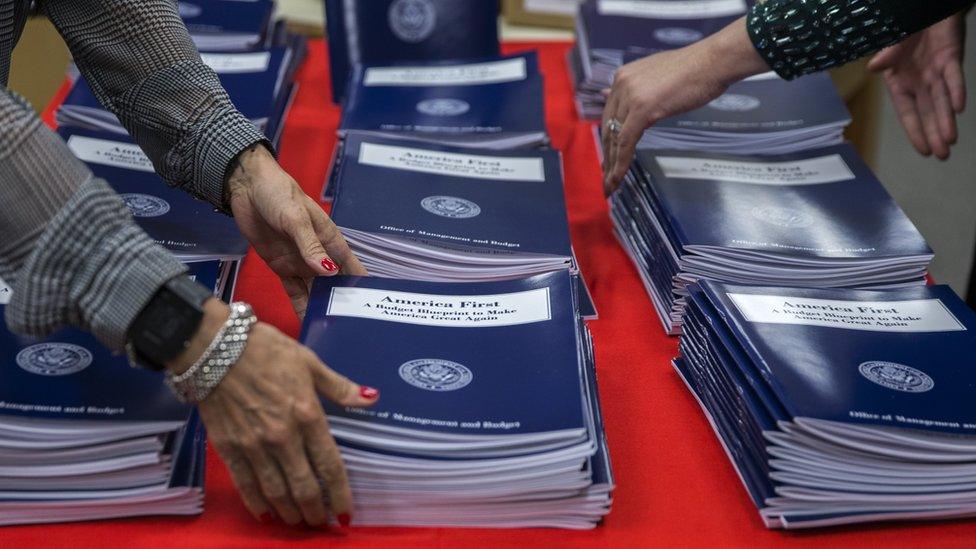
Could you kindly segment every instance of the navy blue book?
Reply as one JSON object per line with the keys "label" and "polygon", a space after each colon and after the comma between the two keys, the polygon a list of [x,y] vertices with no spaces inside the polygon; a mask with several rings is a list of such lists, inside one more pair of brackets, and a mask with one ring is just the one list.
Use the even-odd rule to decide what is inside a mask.
{"label": "navy blue book", "polygon": [[239,50],[249,49],[260,45],[270,28],[274,5],[273,0],[190,0],[178,2],[179,13],[194,41],[200,50],[230,49]]}
{"label": "navy blue book", "polygon": [[419,139],[430,139],[455,144],[468,143],[490,148],[509,148],[541,145],[547,142],[543,98],[543,85],[535,52],[515,56],[486,58],[461,62],[433,62],[393,65],[366,65],[354,71],[339,130],[340,137],[352,132],[362,132]]}
{"label": "navy blue book", "polygon": [[970,401],[976,378],[966,359],[976,351],[976,314],[946,286],[929,286],[891,291],[827,290],[732,285],[705,281],[690,286],[680,358],[673,364],[699,401],[768,527],[804,528],[883,520],[947,518],[971,513],[976,462],[976,408]]}
{"label": "navy blue book", "polygon": [[[330,367],[357,382],[377,388],[383,397],[375,407],[362,411],[324,403],[335,424],[346,427],[351,422],[372,426],[372,431],[437,433],[458,437],[515,437],[548,434],[563,442],[585,440],[586,433],[572,282],[568,273],[558,272],[531,278],[487,283],[446,284],[365,277],[319,277],[314,283],[300,340],[318,354]],[[545,404],[540,406],[538,388],[545,387]]]}
{"label": "navy blue book", "polygon": [[675,249],[689,251],[725,248],[762,251],[778,255],[829,258],[866,258],[930,256],[932,252],[919,232],[850,145],[842,145],[777,156],[703,154],[689,151],[639,151],[639,166],[661,211],[660,216],[677,239]]}
{"label": "navy blue book", "polygon": [[343,101],[349,76],[358,65],[371,65],[392,63],[402,61],[421,61],[486,57],[500,54],[497,26],[498,3],[470,0],[372,0],[367,2],[351,0],[326,0],[326,14],[333,99],[337,104]]}
{"label": "navy blue book", "polygon": [[210,204],[192,197],[182,190],[168,186],[155,172],[151,163],[139,147],[126,136],[63,128],[59,132],[75,155],[87,164],[96,176],[105,179],[122,197],[133,213],[137,224],[161,245],[167,248],[182,260],[239,259],[246,253],[248,244],[231,217],[216,212]]}
{"label": "navy blue book", "polygon": [[971,397],[976,388],[976,372],[964,357],[976,356],[976,314],[947,286],[928,286],[885,292],[842,290],[791,289],[725,285],[703,281],[702,288],[723,313],[737,338],[792,417],[960,434],[976,435],[976,408]]}
{"label": "navy blue book", "polygon": [[332,217],[346,234],[371,236],[446,249],[503,260],[521,258],[568,263],[572,255],[563,190],[560,156],[557,151],[472,151],[468,149],[405,141],[350,136],[346,141]]}
{"label": "navy blue book", "polygon": [[622,51],[636,47],[647,54],[684,47],[716,32],[735,20],[743,16],[751,3],[744,0],[707,0],[695,2],[649,1],[589,0],[581,5],[579,19],[589,51],[598,53],[602,50]]}
{"label": "navy blue book", "polygon": [[[302,55],[301,50],[295,52],[291,47],[277,46],[272,48],[246,52],[214,52],[201,54],[202,60],[215,71],[236,108],[262,131],[272,136],[274,118],[280,116],[280,104],[287,101],[290,83],[296,66]],[[105,109],[97,99],[84,77],[79,76],[57,113],[59,126],[67,125],[96,130],[104,130],[126,133],[117,117]],[[234,4],[237,0],[224,0]]]}
{"label": "navy blue book", "polygon": [[[111,353],[90,334],[74,328],[65,328],[42,340],[24,339],[12,333],[0,321],[0,415],[12,415],[32,418],[137,421],[186,421],[191,408],[179,403],[164,383],[161,374],[131,367],[126,356]],[[216,288],[221,264],[216,261],[188,263],[188,274],[207,288]],[[0,279],[0,319],[12,296],[12,290]]]}
{"label": "navy blue book", "polygon": [[753,134],[767,132],[798,131],[832,125],[841,128],[849,122],[850,114],[828,74],[818,74],[806,76],[793,81],[784,81],[773,73],[767,73],[762,75],[733,84],[724,94],[704,107],[677,116],[664,119],[655,124],[653,132],[666,128],[712,132]]}

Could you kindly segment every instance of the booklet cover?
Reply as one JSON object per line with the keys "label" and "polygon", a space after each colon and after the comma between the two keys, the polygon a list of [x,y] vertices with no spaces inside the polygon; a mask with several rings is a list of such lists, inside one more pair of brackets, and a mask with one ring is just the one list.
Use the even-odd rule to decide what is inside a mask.
{"label": "booklet cover", "polygon": [[947,286],[927,286],[886,292],[754,287],[702,282],[701,286],[713,302],[718,303],[734,333],[791,416],[849,423],[976,435],[976,408],[971,404],[976,385],[976,374],[967,357],[976,356],[976,314]]}
{"label": "booklet cover", "polygon": [[359,65],[372,65],[411,60],[433,60],[479,58],[500,54],[497,26],[498,14],[498,2],[459,2],[455,0],[326,0],[327,35],[329,39],[330,68],[333,100],[337,103],[342,102],[350,73]]}
{"label": "booklet cover", "polygon": [[216,35],[220,45],[245,47],[255,45],[262,38],[269,27],[274,9],[274,2],[270,0],[189,0],[178,2],[179,13],[187,28],[200,47],[214,45],[213,40],[199,40],[200,36]]}
{"label": "booklet cover", "polygon": [[712,132],[753,134],[757,133],[799,131],[831,125],[841,127],[850,121],[850,114],[835,87],[829,75],[823,73],[805,76],[793,81],[785,81],[773,73],[765,73],[734,84],[721,96],[702,107],[677,116],[664,119],[655,124],[653,131],[664,129],[697,130]]}
{"label": "booklet cover", "polygon": [[468,62],[436,62],[362,67],[354,73],[339,130],[341,135],[350,131],[395,132],[457,135],[459,140],[470,134],[545,134],[542,78],[539,74],[536,53],[528,53],[515,56],[486,58]]}
{"label": "booklet cover", "polygon": [[156,174],[150,161],[138,146],[126,136],[63,128],[59,132],[75,155],[87,164],[96,177],[104,178],[119,194],[132,211],[136,221],[152,238],[182,259],[238,259],[246,253],[248,244],[231,217],[216,212],[210,204],[192,197],[182,190],[168,186]]}
{"label": "booklet cover", "polygon": [[[436,283],[365,277],[319,277],[314,283],[300,339],[338,373],[380,390],[382,398],[376,406],[361,411],[325,403],[328,414],[390,427],[460,435],[497,436],[585,429],[576,323],[570,275],[564,271],[524,279],[486,283]],[[544,405],[540,405],[539,390],[545,392]]]}
{"label": "booklet cover", "polygon": [[844,144],[798,153],[771,156],[706,154],[687,151],[638,151],[638,162],[670,230],[675,231],[679,244],[687,251],[691,247],[715,247],[760,250],[780,254],[830,258],[841,257],[873,258],[932,254],[925,240],[850,145]]}
{"label": "booklet cover", "polygon": [[475,155],[468,149],[407,141],[351,136],[346,142],[332,219],[342,228],[403,239],[422,240],[444,246],[472,250],[492,250],[500,253],[541,254],[572,257],[564,196],[559,152],[550,150],[518,151],[480,151]]}
{"label": "booklet cover", "polygon": [[680,48],[709,36],[745,14],[751,2],[744,0],[712,0],[690,1],[652,0],[637,1],[629,0],[589,0],[580,6],[579,20],[583,26],[589,51],[600,50],[625,50],[633,47],[649,53]]}

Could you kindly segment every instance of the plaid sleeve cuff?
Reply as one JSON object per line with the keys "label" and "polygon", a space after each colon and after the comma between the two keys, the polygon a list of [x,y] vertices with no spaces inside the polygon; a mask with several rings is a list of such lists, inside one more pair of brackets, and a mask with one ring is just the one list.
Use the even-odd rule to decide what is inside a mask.
{"label": "plaid sleeve cuff", "polygon": [[195,132],[195,148],[191,157],[193,161],[193,180],[195,184],[190,187],[200,198],[212,204],[223,213],[230,214],[229,204],[225,203],[224,185],[230,168],[234,160],[244,151],[257,144],[262,144],[274,153],[272,144],[250,121],[235,109],[230,108],[221,111],[199,125]]}

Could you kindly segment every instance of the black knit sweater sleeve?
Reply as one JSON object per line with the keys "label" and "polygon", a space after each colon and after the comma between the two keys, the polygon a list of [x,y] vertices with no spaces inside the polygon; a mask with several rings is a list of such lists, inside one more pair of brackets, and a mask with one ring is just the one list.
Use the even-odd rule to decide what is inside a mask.
{"label": "black knit sweater sleeve", "polygon": [[974,0],[769,0],[753,7],[747,15],[747,26],[750,37],[758,52],[779,75],[788,79],[840,65],[877,51],[972,5]]}

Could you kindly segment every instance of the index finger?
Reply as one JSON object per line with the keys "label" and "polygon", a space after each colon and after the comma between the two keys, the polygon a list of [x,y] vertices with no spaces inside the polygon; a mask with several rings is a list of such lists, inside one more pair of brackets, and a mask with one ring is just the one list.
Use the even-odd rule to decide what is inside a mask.
{"label": "index finger", "polygon": [[310,198],[309,213],[316,236],[331,258],[337,262],[340,269],[340,273],[349,275],[364,276],[368,274],[365,268],[353,252],[339,229],[328,215],[323,211],[319,205]]}
{"label": "index finger", "polygon": [[646,126],[641,116],[634,114],[630,114],[627,118],[619,135],[617,141],[618,151],[616,156],[615,165],[613,166],[610,179],[613,187],[617,187],[626,174],[633,160],[637,144]]}

